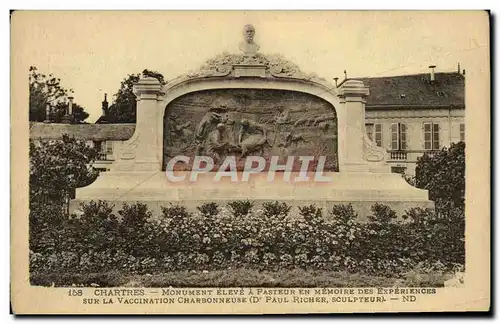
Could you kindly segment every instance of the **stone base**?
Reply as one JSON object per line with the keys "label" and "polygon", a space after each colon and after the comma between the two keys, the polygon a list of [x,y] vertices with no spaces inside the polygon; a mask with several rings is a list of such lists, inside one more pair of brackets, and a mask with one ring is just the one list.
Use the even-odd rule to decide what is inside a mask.
{"label": "stone base", "polygon": [[197,182],[185,182],[173,183],[168,180],[163,172],[106,172],[101,174],[95,182],[89,186],[77,189],[76,194],[76,199],[72,201],[70,209],[74,210],[80,202],[94,200],[104,200],[115,204],[115,208],[120,209],[124,202],[140,202],[147,203],[154,212],[160,212],[162,206],[166,206],[170,203],[181,203],[192,211],[203,202],[217,201],[221,204],[231,201],[248,199],[260,204],[265,201],[283,201],[295,207],[313,203],[322,207],[329,207],[335,204],[352,204],[362,220],[371,214],[370,207],[377,202],[386,204],[401,214],[407,209],[414,207],[433,208],[433,202],[428,200],[428,192],[411,186],[398,174],[386,173],[328,173],[324,175],[332,178],[332,182],[286,182],[277,174],[274,181],[269,182],[263,174],[251,175],[249,182],[232,182],[227,177],[219,182],[214,182],[212,174],[200,176]]}

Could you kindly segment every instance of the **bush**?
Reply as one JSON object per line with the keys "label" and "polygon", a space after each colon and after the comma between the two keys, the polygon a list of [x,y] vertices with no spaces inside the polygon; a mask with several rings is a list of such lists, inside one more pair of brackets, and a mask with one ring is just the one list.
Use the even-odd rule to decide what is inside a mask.
{"label": "bush", "polygon": [[313,204],[311,205],[304,206],[302,207],[298,207],[300,216],[302,216],[307,223],[309,223],[317,225],[321,224],[323,221],[323,216],[322,209],[317,207],[315,207],[317,206]]}
{"label": "bush", "polygon": [[[274,202],[265,203],[262,210],[250,210],[246,216],[235,212],[235,208],[220,207],[215,204],[205,204],[192,214],[182,206],[172,205],[162,208],[162,216],[156,219],[144,204],[124,204],[116,217],[109,204],[98,201],[82,205],[82,215],[73,216],[42,236],[35,238],[30,255],[30,270],[35,273],[60,272],[94,273],[118,270],[133,274],[155,273],[169,271],[209,271],[238,268],[272,271],[301,268],[334,271],[360,272],[373,275],[405,278],[406,274],[423,262],[431,264],[441,264],[447,269],[464,263],[464,217],[460,210],[450,211],[447,217],[437,217],[431,209],[409,209],[403,217],[404,222],[395,218],[395,212],[385,205],[375,204],[367,223],[358,222],[356,213],[351,205],[334,205],[325,216],[323,209],[313,205],[306,205],[293,210],[286,203]],[[250,205],[244,203],[232,205],[245,209]]]}
{"label": "bush", "polygon": [[289,213],[291,209],[291,206],[290,206],[284,202],[281,203],[277,201],[273,202],[265,202],[263,203],[264,215],[265,217],[270,218],[284,219]]}
{"label": "bush", "polygon": [[377,203],[375,203],[371,208],[373,215],[370,215],[367,217],[370,222],[374,224],[381,225],[381,226],[389,224],[393,221],[397,219],[397,217],[396,212],[389,207],[389,206]]}
{"label": "bush", "polygon": [[345,205],[346,204],[342,204],[338,205],[333,205],[330,211],[330,214],[336,222],[341,223],[339,224],[351,225],[355,222],[357,221],[358,216],[351,204]]}
{"label": "bush", "polygon": [[248,200],[241,200],[237,201],[229,202],[228,205],[230,208],[234,216],[237,217],[247,216],[251,211],[254,205],[254,203]]}
{"label": "bush", "polygon": [[207,216],[214,216],[218,214],[219,212],[219,207],[217,203],[213,202],[208,202],[210,203],[205,203],[200,206],[197,207],[198,211],[200,211],[202,215]]}
{"label": "bush", "polygon": [[444,211],[450,208],[464,208],[465,194],[465,142],[453,143],[449,148],[444,148],[431,156],[427,154],[424,155],[417,160],[415,183],[418,188],[429,190],[429,198],[435,201],[438,212]]}

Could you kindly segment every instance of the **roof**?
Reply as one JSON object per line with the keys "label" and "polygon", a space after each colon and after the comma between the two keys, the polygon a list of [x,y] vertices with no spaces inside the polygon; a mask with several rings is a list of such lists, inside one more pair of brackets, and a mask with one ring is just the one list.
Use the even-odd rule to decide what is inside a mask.
{"label": "roof", "polygon": [[367,98],[366,107],[381,107],[393,106],[402,107],[406,106],[411,107],[419,106],[428,107],[447,107],[454,106],[458,108],[465,108],[465,76],[456,72],[451,73],[435,73],[435,82],[430,82],[430,73],[398,76],[367,78],[351,78],[363,81],[366,86],[369,86],[370,94]]}
{"label": "roof", "polygon": [[30,123],[30,139],[58,139],[62,138],[63,134],[67,134],[68,136],[80,139],[99,141],[108,140],[126,140],[132,137],[135,130],[135,124],[71,124],[49,123]]}

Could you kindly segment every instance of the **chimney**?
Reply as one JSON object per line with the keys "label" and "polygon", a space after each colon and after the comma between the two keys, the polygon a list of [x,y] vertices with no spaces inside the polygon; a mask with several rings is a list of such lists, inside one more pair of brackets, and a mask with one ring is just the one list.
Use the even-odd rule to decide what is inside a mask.
{"label": "chimney", "polygon": [[463,75],[465,75],[465,69],[463,69]]}
{"label": "chimney", "polygon": [[102,116],[106,116],[107,110],[108,110],[107,93],[105,93],[104,96],[104,101],[102,101]]}
{"label": "chimney", "polygon": [[336,88],[338,85],[338,79],[340,78],[336,77],[334,78],[335,84]]}
{"label": "chimney", "polygon": [[50,123],[50,119],[51,109],[50,104],[47,103],[46,106],[46,117],[44,122],[46,123]]}
{"label": "chimney", "polygon": [[73,101],[74,97],[70,96],[71,97],[68,97],[69,102],[68,107],[68,113],[66,113],[70,116],[74,115],[73,114]]}
{"label": "chimney", "polygon": [[347,72],[348,71],[344,70],[344,75],[346,81],[347,78]]}
{"label": "chimney", "polygon": [[430,77],[430,81],[433,82],[435,81],[435,70],[434,70],[436,66],[434,65],[430,65],[429,67],[431,70]]}
{"label": "chimney", "polygon": [[458,64],[458,68],[457,73],[460,74],[461,73],[460,64],[459,62]]}

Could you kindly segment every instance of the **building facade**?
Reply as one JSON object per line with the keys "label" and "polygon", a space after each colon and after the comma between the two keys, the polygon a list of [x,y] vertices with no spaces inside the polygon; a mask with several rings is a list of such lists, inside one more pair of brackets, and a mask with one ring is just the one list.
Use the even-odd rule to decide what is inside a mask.
{"label": "building facade", "polygon": [[365,117],[365,124],[367,136],[379,146],[386,148],[388,153],[387,160],[391,167],[392,172],[414,175],[417,159],[425,153],[431,154],[436,151],[460,141],[465,141],[465,72],[457,72],[451,73],[433,73],[375,78],[360,78],[370,89],[370,94],[367,98]]}

